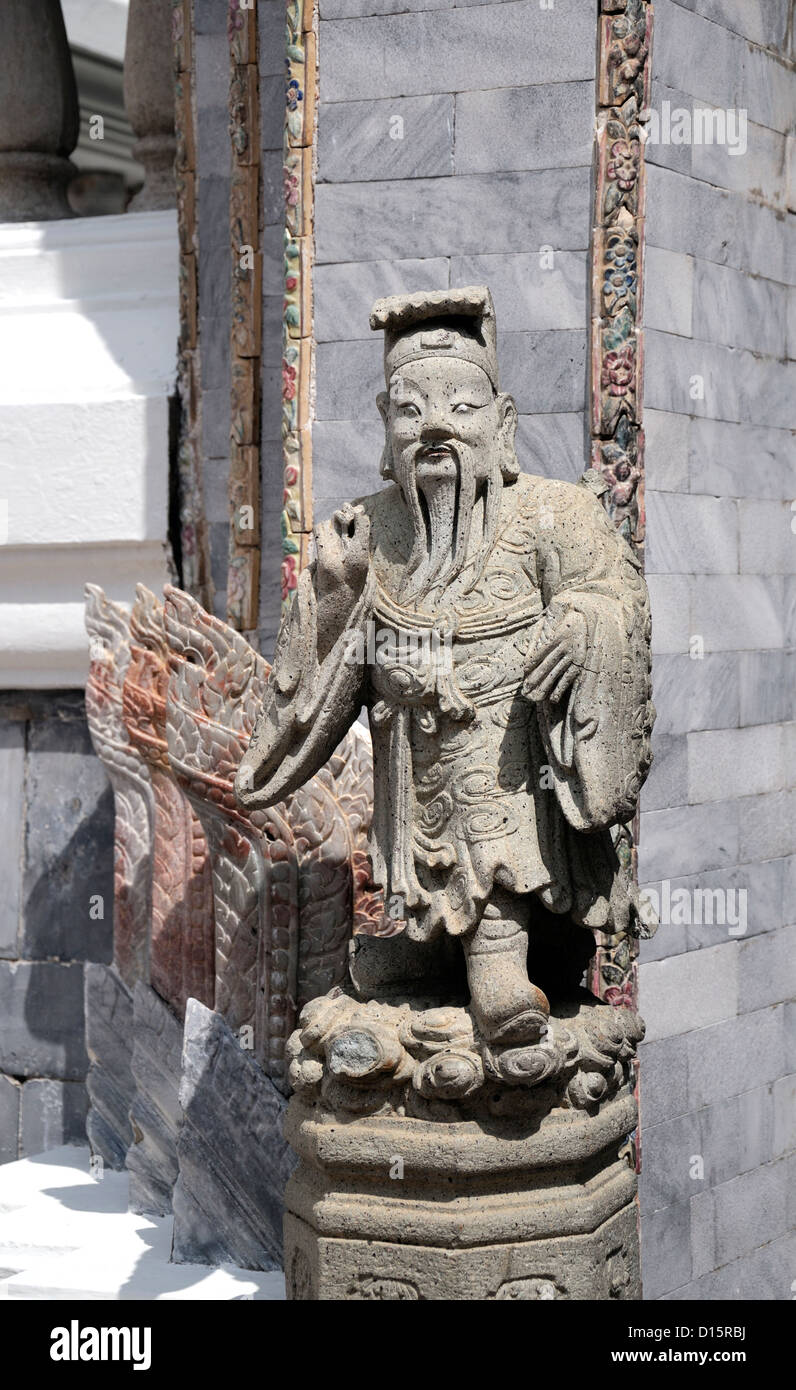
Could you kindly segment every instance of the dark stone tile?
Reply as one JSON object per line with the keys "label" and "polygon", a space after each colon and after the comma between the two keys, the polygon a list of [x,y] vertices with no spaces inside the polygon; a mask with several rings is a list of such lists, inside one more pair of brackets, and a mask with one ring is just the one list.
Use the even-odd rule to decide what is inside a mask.
{"label": "dark stone tile", "polygon": [[87,964],[85,971],[86,1044],[90,1062],[86,1082],[89,1106],[86,1128],[92,1152],[101,1155],[105,1163],[117,1171],[123,1168],[132,1137],[129,1113],[136,1092],[131,1068],[134,1027],[133,998],[113,968],[98,964]]}
{"label": "dark stone tile", "polygon": [[228,18],[228,6],[225,0],[194,0],[194,26],[196,34],[226,34]]}
{"label": "dark stone tile", "polygon": [[171,1212],[171,1195],[177,1176],[176,1138],[180,1119],[179,1093],[182,1041],[182,1026],[177,1018],[153,990],[138,981],[134,995],[134,1035],[132,1069],[136,1091],[130,1114],[134,1140],[128,1152],[126,1165],[130,1173],[130,1208],[133,1212],[161,1215]]}
{"label": "dark stone tile", "polygon": [[24,816],[25,726],[23,720],[5,720],[0,707],[0,818],[5,828],[0,841],[0,882],[4,885],[0,899],[0,956],[17,957],[20,902],[21,846]]}
{"label": "dark stone tile", "polygon": [[54,962],[0,962],[0,1072],[19,1077],[50,1077],[71,1080],[83,1079],[87,1066],[84,1036],[83,965]]}
{"label": "dark stone tile", "polygon": [[244,1268],[271,1270],[281,1267],[283,1188],[297,1161],[282,1136],[282,1118],[286,1102],[220,1016],[192,999],[186,1014],[182,1079],[180,1091],[183,1119],[178,1140],[179,1177],[174,1192],[174,1228],[173,1259],[177,1262],[217,1263],[230,1261]]}
{"label": "dark stone tile", "polygon": [[112,955],[113,905],[113,849],[114,815],[113,796],[104,768],[93,752],[85,720],[67,717],[59,709],[53,717],[33,721],[29,727],[23,893],[23,924],[20,951],[25,959],[110,960]]}
{"label": "dark stone tile", "polygon": [[21,1089],[19,1083],[5,1076],[0,1075],[0,1164],[16,1161],[19,1155],[19,1120]]}
{"label": "dark stone tile", "polygon": [[47,1079],[32,1079],[23,1084],[21,1100],[20,1156],[28,1156],[43,1153],[66,1144],[85,1144],[86,1130],[87,1095],[84,1083]]}

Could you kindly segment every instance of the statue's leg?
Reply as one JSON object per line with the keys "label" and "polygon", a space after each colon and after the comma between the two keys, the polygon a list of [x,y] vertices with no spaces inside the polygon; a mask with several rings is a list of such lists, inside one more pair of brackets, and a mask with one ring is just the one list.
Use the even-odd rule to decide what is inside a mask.
{"label": "statue's leg", "polygon": [[462,939],[471,998],[471,1011],[482,1034],[491,1042],[520,1043],[536,1041],[544,1031],[549,1014],[549,1003],[543,992],[529,981],[527,969],[528,935],[528,907],[525,900],[502,890],[496,890],[476,928]]}

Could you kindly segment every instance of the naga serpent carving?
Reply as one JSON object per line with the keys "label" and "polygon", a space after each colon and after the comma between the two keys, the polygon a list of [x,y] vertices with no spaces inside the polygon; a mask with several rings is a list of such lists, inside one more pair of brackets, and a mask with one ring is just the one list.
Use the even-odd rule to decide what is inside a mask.
{"label": "naga serpent carving", "polygon": [[212,887],[208,851],[202,826],[173,777],[168,760],[166,726],[166,693],[168,682],[168,651],[163,623],[163,607],[152,592],[138,584],[131,619],[131,657],[123,688],[123,715],[131,741],[149,766],[155,804],[152,864],[152,907],[150,949],[150,984],[182,1018],[188,997],[196,997],[211,1008],[214,1003],[214,931]]}
{"label": "naga serpent carving", "polygon": [[373,795],[371,738],[363,725],[354,726],[308,785],[268,810],[249,813],[237,805],[232,784],[249,741],[270,668],[240,633],[207,612],[187,593],[167,585],[164,604],[140,585],[131,617],[94,585],[87,588],[87,624],[93,645],[87,703],[95,747],[110,773],[116,795],[115,959],[126,983],[147,982],[181,1015],[191,994],[217,1010],[255,1053],[277,1086],[288,1088],[285,1043],[304,1004],[344,981],[350,935],[392,935],[397,925],[384,917],[381,893],[372,886],[367,841]]}
{"label": "naga serpent carving", "polygon": [[85,623],[90,640],[90,670],[86,688],[86,711],[93,746],[106,768],[114,793],[115,815],[114,852],[114,962],[124,983],[131,989],[137,979],[148,979],[148,944],[151,909],[151,866],[154,820],[154,794],[148,765],[131,739],[123,715],[123,687],[130,661],[130,618],[124,607],[108,599],[100,587],[87,583]]}
{"label": "naga serpent carving", "polygon": [[215,1007],[235,1030],[251,1026],[257,1055],[276,1085],[287,1086],[284,1046],[303,1004],[343,981],[351,932],[374,934],[394,927],[384,925],[380,894],[371,887],[366,841],[372,797],[372,762],[369,736],[363,726],[353,728],[317,775],[303,789],[267,810],[246,812],[235,802],[234,778],[249,742],[270,668],[239,632],[205,611],[191,596],[169,585],[165,591],[165,632],[171,655],[166,725],[171,771],[202,822],[212,855],[215,910]]}

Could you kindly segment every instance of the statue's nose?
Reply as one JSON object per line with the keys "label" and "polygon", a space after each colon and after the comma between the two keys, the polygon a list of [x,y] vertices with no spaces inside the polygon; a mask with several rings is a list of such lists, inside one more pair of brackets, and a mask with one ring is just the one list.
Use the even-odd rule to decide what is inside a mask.
{"label": "statue's nose", "polygon": [[452,424],[448,416],[439,410],[435,411],[427,416],[422,425],[422,437],[426,440],[436,440],[448,438],[452,433]]}

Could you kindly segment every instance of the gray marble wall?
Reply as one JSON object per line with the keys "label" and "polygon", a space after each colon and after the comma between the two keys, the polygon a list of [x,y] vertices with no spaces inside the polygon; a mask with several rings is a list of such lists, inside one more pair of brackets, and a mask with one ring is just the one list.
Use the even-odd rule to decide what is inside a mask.
{"label": "gray marble wall", "polygon": [[690,890],[681,914],[696,916],[695,889],[746,889],[746,927],[673,920],[642,950],[641,1001],[649,1038],[642,1051],[643,1219],[645,1297],[683,1299],[790,1299],[796,1244],[788,1201],[796,1136],[796,1062],[793,1055],[793,1000],[796,983],[796,788],[793,660],[796,544],[791,500],[796,494],[792,429],[796,423],[796,355],[793,141],[794,80],[785,63],[792,6],[785,0],[656,0],[652,106],[657,112],[710,105],[747,111],[746,153],[715,145],[648,144],[646,304],[647,570],[653,606],[655,761],[642,801],[640,870],[643,881]]}
{"label": "gray marble wall", "polygon": [[80,692],[0,693],[0,803],[3,828],[0,849],[0,1163],[70,1142],[85,1142],[87,1056],[84,1042],[83,965],[86,960],[108,962],[112,954],[113,884],[112,878],[113,800],[105,772],[92,750]]}
{"label": "gray marble wall", "polygon": [[381,336],[370,332],[367,315],[375,298],[388,293],[487,282],[497,305],[503,385],[516,396],[520,413],[519,452],[524,470],[575,479],[586,465],[584,413],[587,387],[587,253],[590,225],[592,135],[594,116],[595,17],[591,6],[564,0],[542,10],[537,0],[469,5],[383,0],[320,0],[319,51],[320,88],[314,289],[316,352],[315,422],[313,428],[313,488],[316,520],[325,518],[341,500],[376,489],[383,433],[374,398],[381,386]]}

